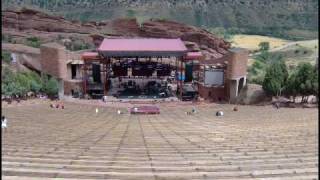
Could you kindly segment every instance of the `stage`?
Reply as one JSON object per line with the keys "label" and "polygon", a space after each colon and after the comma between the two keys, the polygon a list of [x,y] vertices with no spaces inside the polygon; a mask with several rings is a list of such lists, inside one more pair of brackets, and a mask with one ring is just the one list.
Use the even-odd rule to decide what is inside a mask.
{"label": "stage", "polygon": [[184,84],[192,81],[192,68],[185,72],[186,64],[190,62],[195,58],[199,58],[202,56],[188,56],[188,50],[180,39],[104,39],[97,51],[84,53],[81,58],[84,60],[83,71],[83,93],[95,98],[96,99],[106,96],[113,96],[120,99],[162,99],[172,97],[178,97],[183,98]]}

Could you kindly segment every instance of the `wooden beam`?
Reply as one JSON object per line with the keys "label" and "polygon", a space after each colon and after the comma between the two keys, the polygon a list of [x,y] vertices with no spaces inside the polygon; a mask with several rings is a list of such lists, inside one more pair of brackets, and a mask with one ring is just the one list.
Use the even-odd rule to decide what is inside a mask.
{"label": "wooden beam", "polygon": [[183,72],[182,74],[183,68],[182,70],[183,63],[182,65],[183,61],[182,63],[183,59],[183,57],[181,57],[180,60],[180,70],[181,68],[180,73],[180,97],[182,101],[182,94],[183,80],[182,81]]}
{"label": "wooden beam", "polygon": [[87,92],[87,63],[85,62],[83,66],[83,94],[85,95]]}

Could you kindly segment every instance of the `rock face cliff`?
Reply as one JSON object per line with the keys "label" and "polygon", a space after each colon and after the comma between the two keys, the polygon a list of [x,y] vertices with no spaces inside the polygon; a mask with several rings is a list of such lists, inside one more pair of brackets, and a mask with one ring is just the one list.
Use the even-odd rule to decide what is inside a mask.
{"label": "rock face cliff", "polygon": [[286,33],[286,31],[299,30],[309,30],[318,31],[318,0],[160,0],[96,0],[92,1],[88,0],[61,0],[57,1],[39,0],[2,0],[3,8],[14,7],[32,7],[41,9],[50,12],[54,12],[59,15],[62,15],[68,19],[75,19],[85,21],[95,21],[109,19],[113,19],[121,17],[136,17],[143,20],[150,18],[158,18],[172,20],[196,26],[214,27],[237,28],[242,29],[246,32],[264,33],[277,32]]}
{"label": "rock face cliff", "polygon": [[223,39],[215,37],[214,35],[202,29],[197,28],[193,26],[189,26],[184,24],[171,21],[157,20],[152,20],[142,24],[141,29],[141,35],[145,37],[173,38],[180,38],[185,42],[187,47],[191,50],[201,50],[204,54],[206,59],[213,59],[221,57],[228,52],[226,50],[230,48],[230,43],[223,40]]}
{"label": "rock face cliff", "polygon": [[92,33],[96,32],[96,27],[76,22],[71,22],[61,17],[55,16],[51,16],[45,13],[38,11],[30,9],[23,8],[23,9],[17,11],[9,10],[3,11],[2,24],[4,28],[15,29],[21,31],[25,31],[32,30],[46,32],[57,32],[76,33],[83,34]]}
{"label": "rock face cliff", "polygon": [[222,39],[216,37],[212,34],[202,29],[192,26],[176,22],[164,20],[152,20],[139,24],[136,19],[125,18],[99,22],[93,22],[81,23],[77,21],[70,21],[63,18],[54,16],[38,11],[24,8],[18,11],[9,10],[3,11],[2,24],[2,29],[4,34],[10,34],[17,38],[24,38],[32,36],[38,37],[44,41],[48,42],[56,40],[57,36],[62,36],[67,38],[69,36],[76,36],[92,43],[91,40],[90,35],[97,34],[106,37],[114,36],[127,37],[145,37],[168,38],[181,38],[190,50],[201,50],[205,55],[207,59],[217,58],[221,57],[226,53],[228,48],[230,48],[230,44]]}

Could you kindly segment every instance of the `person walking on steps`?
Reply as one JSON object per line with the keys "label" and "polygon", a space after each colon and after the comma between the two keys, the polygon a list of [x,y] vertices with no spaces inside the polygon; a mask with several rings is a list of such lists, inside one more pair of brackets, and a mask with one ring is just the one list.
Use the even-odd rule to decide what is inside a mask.
{"label": "person walking on steps", "polygon": [[7,118],[6,120],[5,116],[2,116],[1,120],[2,126],[2,130],[3,128],[6,133],[7,125]]}

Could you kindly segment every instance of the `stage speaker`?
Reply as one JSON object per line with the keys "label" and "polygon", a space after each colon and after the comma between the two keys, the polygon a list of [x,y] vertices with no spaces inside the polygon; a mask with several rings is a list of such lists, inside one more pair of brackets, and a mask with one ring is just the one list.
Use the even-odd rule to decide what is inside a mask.
{"label": "stage speaker", "polygon": [[189,63],[191,64],[186,64],[185,67],[185,82],[191,82],[193,79],[193,64]]}
{"label": "stage speaker", "polygon": [[92,64],[92,73],[93,81],[97,83],[101,83],[101,73],[100,64]]}

